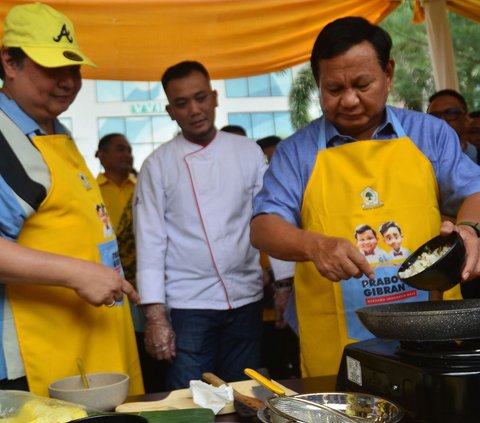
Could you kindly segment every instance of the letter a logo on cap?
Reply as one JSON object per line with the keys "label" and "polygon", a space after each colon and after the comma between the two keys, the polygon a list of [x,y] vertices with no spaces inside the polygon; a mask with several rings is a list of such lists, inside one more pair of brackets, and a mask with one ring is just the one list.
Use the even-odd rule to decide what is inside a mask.
{"label": "letter a logo on cap", "polygon": [[[5,18],[3,40],[3,47],[20,47],[31,60],[43,67],[51,68],[75,65],[84,65],[95,66],[93,62],[81,51],[77,43],[74,26],[70,19],[55,9],[43,3],[37,3],[23,4],[12,7]],[[1,5],[4,1],[0,0]]]}
{"label": "letter a logo on cap", "polygon": [[67,30],[66,24],[63,24],[60,34],[56,37],[52,37],[55,42],[59,42],[64,35],[71,44],[73,41],[73,39],[70,34],[70,31]]}

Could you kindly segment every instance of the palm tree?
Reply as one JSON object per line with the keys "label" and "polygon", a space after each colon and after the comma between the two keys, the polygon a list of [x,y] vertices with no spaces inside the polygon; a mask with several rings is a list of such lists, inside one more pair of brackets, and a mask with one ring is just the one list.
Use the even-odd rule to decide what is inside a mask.
{"label": "palm tree", "polygon": [[310,65],[306,65],[299,70],[299,71],[293,82],[289,95],[289,103],[292,127],[297,131],[307,125],[311,120],[309,113],[309,110],[315,97],[317,99],[317,87],[311,70]]}

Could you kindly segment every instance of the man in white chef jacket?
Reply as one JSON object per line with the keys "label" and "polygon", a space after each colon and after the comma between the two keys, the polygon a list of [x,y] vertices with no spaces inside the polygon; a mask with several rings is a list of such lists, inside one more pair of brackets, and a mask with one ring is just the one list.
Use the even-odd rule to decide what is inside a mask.
{"label": "man in white chef jacket", "polygon": [[203,65],[197,62],[185,61],[168,68],[161,79],[168,100],[167,113],[180,125],[181,133],[154,151],[145,161],[139,175],[135,193],[134,218],[137,252],[137,283],[146,318],[145,341],[147,351],[155,358],[168,361],[166,389],[186,388],[191,380],[200,379],[202,372],[213,372],[226,381],[245,379],[243,372],[244,367],[259,367],[260,360],[263,285],[258,251],[249,242],[249,226],[255,194],[260,190],[266,165],[262,151],[251,139],[216,130],[214,123],[217,93],[211,88],[209,74]]}

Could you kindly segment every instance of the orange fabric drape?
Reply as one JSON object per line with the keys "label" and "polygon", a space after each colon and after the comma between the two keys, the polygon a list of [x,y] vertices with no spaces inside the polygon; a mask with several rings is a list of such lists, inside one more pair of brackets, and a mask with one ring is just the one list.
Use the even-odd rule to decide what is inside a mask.
{"label": "orange fabric drape", "polygon": [[[83,76],[92,79],[129,80],[159,80],[165,68],[179,61],[191,59],[200,61],[206,65],[214,79],[223,79],[256,75],[278,71],[309,60],[310,51],[317,34],[325,24],[339,17],[350,15],[363,16],[376,23],[382,20],[400,4],[400,0],[166,0],[48,0],[44,1],[70,17],[74,23],[81,48],[99,67],[95,69],[84,67]],[[449,10],[480,23],[480,0],[446,0],[446,5]],[[0,0],[0,34],[3,34],[3,20],[9,9],[15,5],[29,2],[34,0]],[[415,0],[420,3],[429,0]]]}
{"label": "orange fabric drape", "polygon": [[453,12],[480,23],[480,0],[447,0],[446,3],[448,9]]}
{"label": "orange fabric drape", "polygon": [[[445,3],[447,9],[466,18],[470,19],[477,22],[480,22],[480,0],[446,0]],[[424,21],[425,15],[423,5],[427,2],[432,0],[414,0],[413,17],[413,23],[420,23]]]}
{"label": "orange fabric drape", "polygon": [[414,0],[413,9],[413,15],[412,22],[416,24],[421,23],[424,21],[425,17],[425,12],[423,8],[421,0]]}
{"label": "orange fabric drape", "polygon": [[[165,68],[181,60],[198,60],[207,66],[213,79],[223,79],[263,74],[281,70],[309,60],[311,48],[318,33],[325,24],[339,17],[350,15],[363,16],[373,22],[379,22],[399,5],[399,0],[175,0],[46,0],[48,4],[70,17],[74,24],[80,46],[99,67],[95,69],[86,67],[82,70],[84,78],[120,80],[159,80]],[[0,0],[0,26],[8,10],[15,5],[25,3],[25,0]]]}

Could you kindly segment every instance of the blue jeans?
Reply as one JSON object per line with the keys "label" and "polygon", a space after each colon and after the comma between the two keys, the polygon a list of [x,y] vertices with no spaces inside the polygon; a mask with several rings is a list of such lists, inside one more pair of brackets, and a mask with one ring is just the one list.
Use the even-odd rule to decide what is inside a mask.
{"label": "blue jeans", "polygon": [[173,362],[168,364],[166,374],[166,390],[179,389],[189,387],[189,380],[201,380],[202,372],[211,372],[228,382],[247,379],[243,372],[245,367],[258,368],[260,364],[262,321],[262,300],[236,309],[229,310],[171,309],[172,326],[176,335],[176,357]]}

